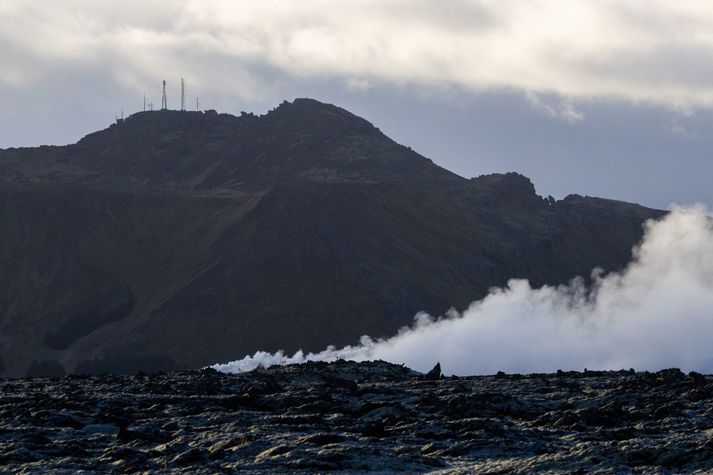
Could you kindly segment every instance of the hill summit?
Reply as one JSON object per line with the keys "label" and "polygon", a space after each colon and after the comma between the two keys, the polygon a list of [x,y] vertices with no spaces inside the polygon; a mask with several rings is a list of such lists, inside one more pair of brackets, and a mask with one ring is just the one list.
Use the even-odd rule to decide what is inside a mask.
{"label": "hill summit", "polygon": [[513,277],[528,278],[535,285],[563,283],[598,266],[613,271],[628,263],[631,248],[641,238],[643,221],[664,214],[638,205],[573,195],[559,201],[538,196],[530,180],[514,172],[466,179],[435,165],[432,161],[389,139],[369,122],[335,106],[306,98],[284,103],[264,115],[174,111],[140,112],[68,146],[0,150],[0,261],[0,372],[10,375],[195,368],[262,350],[319,350],[325,346],[355,343],[361,335],[390,336],[421,310],[439,314],[451,307],[461,308]]}
{"label": "hill summit", "polygon": [[55,183],[59,181],[110,181],[123,185],[137,184],[158,187],[198,191],[256,191],[289,179],[329,182],[373,183],[386,181],[425,182],[436,180],[458,180],[457,176],[435,165],[429,160],[390,140],[370,123],[340,108],[310,99],[297,99],[293,103],[285,102],[261,117],[244,113],[238,117],[213,111],[197,112],[165,110],[136,113],[104,130],[86,136],[76,144],[66,147],[41,147],[28,155],[29,149],[6,151],[6,155],[13,156],[17,160],[1,164],[4,177],[21,178],[11,172],[19,172],[34,179]]}

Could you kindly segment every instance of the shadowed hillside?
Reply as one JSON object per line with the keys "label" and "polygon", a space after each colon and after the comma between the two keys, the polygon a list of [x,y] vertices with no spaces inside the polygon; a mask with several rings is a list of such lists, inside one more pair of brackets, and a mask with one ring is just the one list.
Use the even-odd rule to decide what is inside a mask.
{"label": "shadowed hillside", "polygon": [[142,112],[69,146],[2,150],[0,159],[0,370],[13,377],[47,368],[54,373],[194,368],[235,358],[257,350],[318,350],[329,344],[354,344],[362,334],[389,336],[421,310],[439,314],[453,306],[460,308],[513,277],[529,278],[534,285],[563,282],[599,267],[616,270],[628,262],[632,246],[641,238],[643,221],[663,213],[627,203],[573,195],[559,201],[539,197],[528,178],[512,173],[465,179],[441,168],[406,147],[395,143],[366,121],[334,106],[303,98],[280,106],[263,116],[171,111]]}

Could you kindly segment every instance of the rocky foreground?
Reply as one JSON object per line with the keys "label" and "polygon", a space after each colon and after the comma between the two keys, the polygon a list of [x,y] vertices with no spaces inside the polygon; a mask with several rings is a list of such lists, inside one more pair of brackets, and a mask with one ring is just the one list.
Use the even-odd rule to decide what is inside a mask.
{"label": "rocky foreground", "polygon": [[151,375],[101,376],[0,380],[0,472],[139,472],[300,472],[367,471],[400,472],[440,471],[450,473],[479,471],[493,473],[541,471],[618,473],[631,471],[673,473],[713,470],[713,377],[671,369],[651,374],[631,371],[453,377],[419,374],[404,367],[381,362],[354,363],[341,361],[264,369],[232,376],[211,370]]}

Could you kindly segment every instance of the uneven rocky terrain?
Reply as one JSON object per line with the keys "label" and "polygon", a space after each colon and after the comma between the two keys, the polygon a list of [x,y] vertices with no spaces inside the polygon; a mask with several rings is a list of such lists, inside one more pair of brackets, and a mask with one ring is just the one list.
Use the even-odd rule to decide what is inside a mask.
{"label": "uneven rocky terrain", "polygon": [[403,367],[382,362],[357,363],[340,361],[263,369],[231,376],[211,370],[149,375],[112,375],[0,380],[0,472],[49,471],[73,473],[83,470],[93,472],[183,471],[193,473],[227,471],[282,473],[360,471],[464,473],[474,471],[505,473],[539,471],[577,473],[675,473],[713,470],[713,378],[672,369],[651,373],[628,371],[606,372],[559,372],[555,374],[440,377],[436,374],[422,375]]}

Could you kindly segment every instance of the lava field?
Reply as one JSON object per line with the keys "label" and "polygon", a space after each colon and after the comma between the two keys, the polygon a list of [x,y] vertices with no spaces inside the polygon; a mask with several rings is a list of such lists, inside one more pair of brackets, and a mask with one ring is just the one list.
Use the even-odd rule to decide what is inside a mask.
{"label": "lava field", "polygon": [[586,473],[675,473],[713,470],[713,377],[671,369],[656,372],[614,371],[561,372],[550,374],[443,377],[436,370],[427,376],[390,363],[337,361],[261,369],[243,374],[224,374],[211,370],[157,374],[83,376],[0,380],[0,472],[87,472],[288,473],[363,472],[514,473],[547,472]]}

